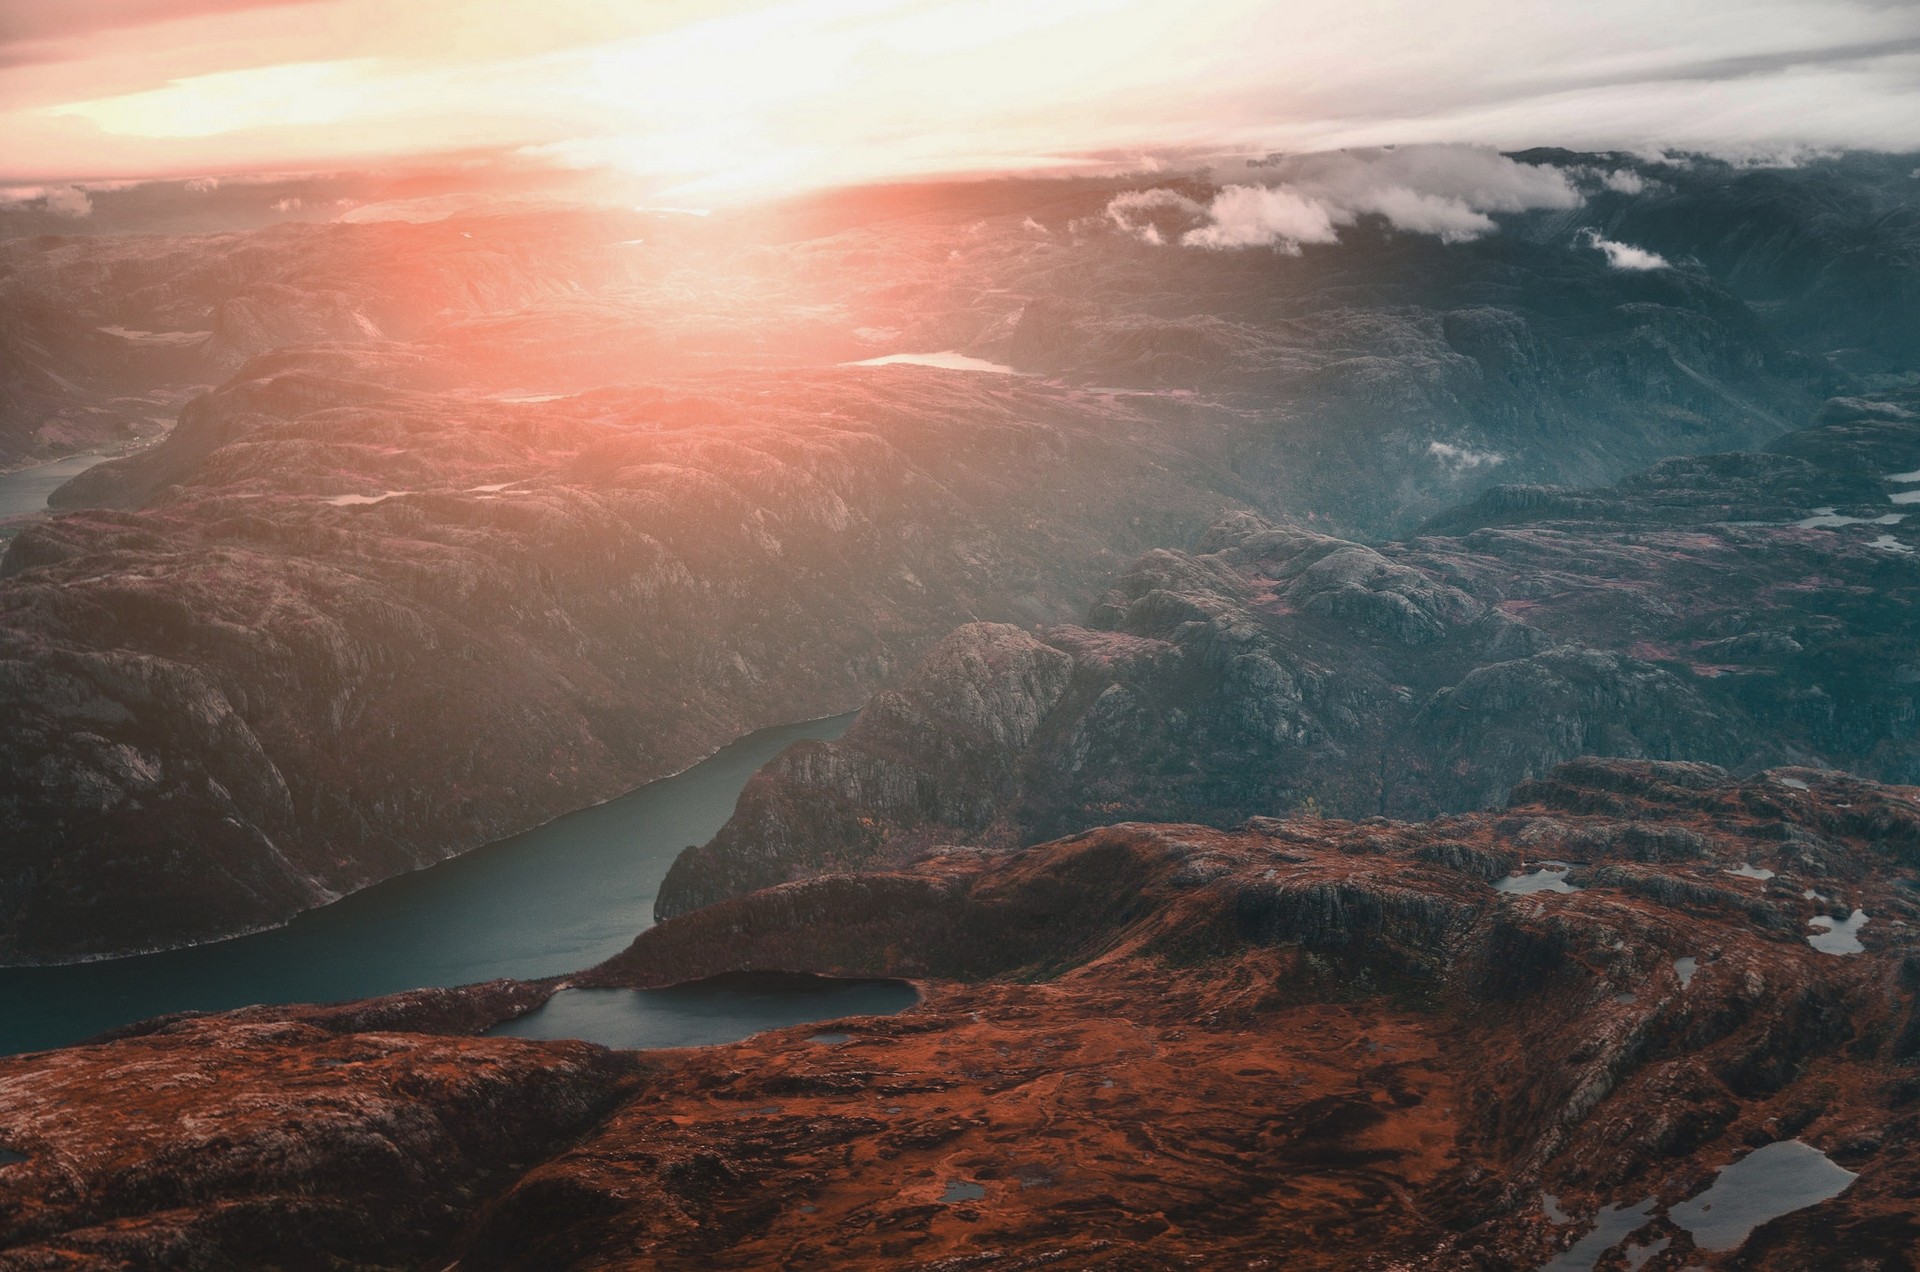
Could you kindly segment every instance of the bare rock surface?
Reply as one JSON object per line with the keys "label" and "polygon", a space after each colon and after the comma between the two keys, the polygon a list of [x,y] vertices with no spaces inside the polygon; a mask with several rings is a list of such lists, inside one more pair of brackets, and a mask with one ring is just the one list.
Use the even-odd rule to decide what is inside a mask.
{"label": "bare rock surface", "polygon": [[[1247,816],[1301,806],[1348,816],[1422,817],[1498,805],[1510,787],[1583,754],[1702,761],[1746,772],[1777,763],[1844,768],[1896,782],[1920,781],[1913,731],[1920,540],[1903,518],[1881,525],[1892,474],[1920,464],[1920,425],[1858,418],[1859,406],[1835,403],[1823,424],[1784,436],[1771,451],[1666,461],[1607,490],[1553,493],[1499,486],[1410,539],[1371,547],[1237,513],[1214,525],[1191,552],[1159,550],[1142,557],[1080,625],[1047,628],[1040,646],[1070,660],[1064,691],[1026,694],[1020,710],[1038,721],[1018,743],[991,724],[987,695],[1008,682],[996,668],[1032,661],[1036,637],[999,626],[964,627],[835,743],[807,743],[770,764],[746,789],[734,818],[712,842],[683,854],[659,895],[662,916],[815,872],[891,861],[939,842],[1005,849],[1120,818],[1236,824]],[[1860,515],[1832,524],[1808,513],[1838,504]]]}

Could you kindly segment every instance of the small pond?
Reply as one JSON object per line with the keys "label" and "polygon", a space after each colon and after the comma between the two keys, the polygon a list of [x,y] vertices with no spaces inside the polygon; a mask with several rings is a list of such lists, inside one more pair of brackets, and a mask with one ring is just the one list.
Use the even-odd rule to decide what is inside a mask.
{"label": "small pond", "polygon": [[561,989],[539,1009],[490,1030],[491,1035],[546,1039],[578,1039],[620,1049],[652,1049],[703,1046],[734,1042],[769,1029],[856,1016],[896,1014],[919,1001],[913,986],[898,980],[835,978],[776,972],[737,972],[661,989]]}
{"label": "small pond", "polygon": [[1583,889],[1566,881],[1571,868],[1565,862],[1549,861],[1541,863],[1537,869],[1526,873],[1510,875],[1495,882],[1493,886],[1499,891],[1517,895],[1528,895],[1541,892],[1573,893]]}
{"label": "small pond", "polygon": [[1669,1218],[1692,1233],[1696,1246],[1709,1251],[1729,1251],[1741,1245],[1755,1228],[1775,1218],[1834,1197],[1846,1189],[1856,1177],[1811,1146],[1795,1139],[1766,1145],[1720,1171],[1711,1186],[1696,1198],[1673,1207]]}

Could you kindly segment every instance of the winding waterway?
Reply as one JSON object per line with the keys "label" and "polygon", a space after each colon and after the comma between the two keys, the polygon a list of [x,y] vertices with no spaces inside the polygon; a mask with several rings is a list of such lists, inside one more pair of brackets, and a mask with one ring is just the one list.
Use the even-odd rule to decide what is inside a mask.
{"label": "winding waterway", "polygon": [[611,957],[651,924],[656,890],[679,850],[710,838],[724,824],[751,773],[795,740],[837,738],[853,717],[844,716],[764,730],[742,738],[688,771],[411,875],[396,878],[306,914],[281,929],[207,945],[132,958],[54,967],[0,969],[0,1055],[70,1044],[119,1025],[179,1010],[221,1010],[259,1003],[330,1002],[428,986],[453,986],[503,977],[534,978],[577,970]]}
{"label": "winding waterway", "polygon": [[65,458],[38,466],[0,474],[0,519],[37,514],[46,510],[49,496],[60,486],[73,477],[110,457],[100,453],[89,453]]}

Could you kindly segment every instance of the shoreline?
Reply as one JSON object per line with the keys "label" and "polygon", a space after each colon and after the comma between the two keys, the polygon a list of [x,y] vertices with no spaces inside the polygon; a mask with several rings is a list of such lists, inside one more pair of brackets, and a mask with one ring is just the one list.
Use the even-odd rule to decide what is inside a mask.
{"label": "shoreline", "polygon": [[416,878],[439,867],[552,825],[563,819],[625,799],[658,784],[678,778],[711,761],[730,748],[770,731],[801,728],[842,719],[849,721],[859,713],[857,709],[767,725],[742,732],[676,770],[640,782],[611,796],[573,807],[519,829],[455,851],[424,864],[382,877],[359,888],[337,894],[326,902],[301,909],[281,921],[258,925],[213,939],[161,945],[111,953],[31,961],[0,961],[0,973],[109,965],[180,951],[208,949],[287,928],[303,917],[319,913],[344,901],[396,881]]}

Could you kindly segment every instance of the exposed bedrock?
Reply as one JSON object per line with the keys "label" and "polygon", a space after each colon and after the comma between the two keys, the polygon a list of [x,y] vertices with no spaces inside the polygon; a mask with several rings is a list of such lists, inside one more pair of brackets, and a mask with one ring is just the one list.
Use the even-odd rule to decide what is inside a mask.
{"label": "exposed bedrock", "polygon": [[[1573,1243],[1602,1208],[1642,1207],[1624,1253],[1650,1268],[1805,1270],[1836,1248],[1868,1267],[1899,1268],[1917,1239],[1910,1192],[1920,1178],[1920,1009],[1919,791],[1803,767],[1739,779],[1702,763],[1583,758],[1519,788],[1505,809],[1421,822],[1260,817],[1233,831],[1191,824],[1120,823],[1013,853],[934,850],[886,870],[790,882],[665,921],[608,963],[569,978],[574,987],[658,986],[745,968],[916,977],[925,997],[906,1013],[775,1030],[733,1045],[646,1053],[463,1035],[537,1004],[552,986],[487,985],[326,1007],[284,1007],[152,1022],[98,1044],[0,1061],[0,1264],[11,1267],[416,1265],[468,1269],[659,1267],[1164,1266],[1169,1260],[1343,1268],[1374,1261],[1464,1272],[1530,1272]],[[1681,1221],[1720,1168],[1758,1147],[1797,1138],[1856,1176],[1842,1194],[1760,1224],[1733,1249],[1706,1248]],[[1870,913],[1855,954],[1817,950],[1805,938],[1839,908]],[[1571,891],[1503,891],[1555,858]]]}
{"label": "exposed bedrock", "polygon": [[[677,770],[747,730],[852,709],[954,624],[983,617],[1037,624],[1071,614],[1127,556],[1170,535],[1191,535],[1231,502],[1203,448],[1177,456],[1148,441],[1151,419],[978,377],[841,371],[730,380],[699,395],[633,388],[544,403],[498,402],[379,385],[344,374],[339,350],[262,359],[246,377],[197,402],[174,439],[123,464],[147,498],[140,509],[72,512],[26,527],[0,561],[0,960],[122,952],[242,932]],[[1036,720],[1006,717],[971,753],[1024,745]],[[1043,649],[1032,675],[1064,682],[1065,655]]]}
{"label": "exposed bedrock", "polygon": [[[1889,475],[1920,464],[1920,424],[1861,419],[1836,406],[1832,422],[1783,437],[1772,452],[1667,461],[1610,489],[1531,499],[1501,487],[1414,539],[1370,547],[1236,513],[1215,524],[1190,553],[1160,549],[1141,557],[1080,625],[1029,633],[985,624],[960,629],[836,743],[806,743],[774,761],[748,785],[734,818],[711,843],[682,854],[658,899],[662,917],[821,870],[885,864],[942,842],[1005,849],[1121,818],[1230,824],[1299,805],[1342,815],[1426,816],[1499,804],[1510,787],[1581,755],[1700,761],[1743,771],[1786,762],[1845,768],[1890,781],[1917,781],[1914,608],[1920,592],[1912,532],[1888,508]],[[1065,688],[1026,673],[1045,653]]]}

